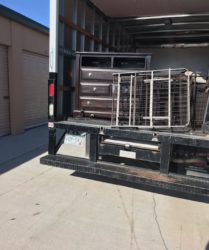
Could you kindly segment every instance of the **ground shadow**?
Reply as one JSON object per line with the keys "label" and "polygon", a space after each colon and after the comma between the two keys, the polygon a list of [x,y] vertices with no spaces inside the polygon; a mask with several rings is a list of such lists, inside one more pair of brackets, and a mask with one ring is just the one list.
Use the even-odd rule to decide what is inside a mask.
{"label": "ground shadow", "polygon": [[[180,191],[172,190],[166,190],[162,188],[154,187],[152,187],[148,185],[141,184],[131,183],[127,181],[124,181],[111,178],[97,175],[91,174],[83,173],[76,171],[70,175],[79,178],[83,178],[91,180],[96,181],[113,184],[117,185],[124,186],[136,189],[139,189],[144,191],[156,193],[168,196],[176,197],[184,199],[196,201],[200,202],[209,203],[209,198],[202,197],[198,197],[194,194],[189,194],[181,193]],[[208,250],[209,250],[209,248],[205,248]]]}
{"label": "ground shadow", "polygon": [[0,163],[0,175],[1,175],[17,167],[26,162],[31,160],[36,157],[46,152],[47,150],[47,146],[41,146],[41,147],[34,149],[29,152],[27,152],[21,155],[7,161],[8,162]]}

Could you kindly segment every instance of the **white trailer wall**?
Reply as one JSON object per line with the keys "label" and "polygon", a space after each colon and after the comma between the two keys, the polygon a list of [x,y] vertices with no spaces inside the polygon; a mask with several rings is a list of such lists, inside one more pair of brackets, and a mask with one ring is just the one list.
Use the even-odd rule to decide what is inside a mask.
{"label": "white trailer wall", "polygon": [[138,52],[148,52],[152,53],[151,68],[153,69],[174,68],[187,68],[195,72],[200,72],[204,75],[206,76],[208,75],[209,67],[209,47],[204,47],[202,48],[155,48],[137,49]]}

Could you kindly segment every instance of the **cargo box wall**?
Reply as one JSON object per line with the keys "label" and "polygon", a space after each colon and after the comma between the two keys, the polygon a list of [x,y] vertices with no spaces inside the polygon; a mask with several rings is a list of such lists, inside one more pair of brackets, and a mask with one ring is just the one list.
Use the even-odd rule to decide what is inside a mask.
{"label": "cargo box wall", "polygon": [[186,68],[194,72],[198,72],[199,73],[205,77],[207,77],[209,72],[209,46],[207,46],[201,47],[199,44],[199,47],[194,47],[184,48],[186,47],[178,48],[145,48],[137,49],[138,52],[146,52],[147,50],[152,53],[151,68],[154,69],[175,68]]}
{"label": "cargo box wall", "polygon": [[[205,0],[195,1],[190,1],[189,6],[187,1],[181,1],[181,5],[177,0],[170,1],[166,0],[160,0],[157,6],[154,0],[145,1],[122,1],[116,0],[112,1],[92,0],[51,0],[51,38],[52,50],[50,49],[50,65],[54,65],[49,71],[58,75],[58,80],[56,86],[56,102],[55,109],[56,119],[60,120],[72,115],[75,101],[75,88],[76,84],[75,77],[76,73],[75,56],[75,51],[88,52],[110,52],[114,51],[125,52],[137,52],[153,53],[153,57],[152,68],[187,67],[195,72],[199,71],[206,75],[208,66],[207,60],[208,54],[208,47],[188,49],[162,49],[159,47],[164,44],[196,44],[194,45],[208,43],[209,37],[209,6]],[[159,46],[157,49],[151,49],[150,45]],[[54,47],[57,51],[52,51]]]}

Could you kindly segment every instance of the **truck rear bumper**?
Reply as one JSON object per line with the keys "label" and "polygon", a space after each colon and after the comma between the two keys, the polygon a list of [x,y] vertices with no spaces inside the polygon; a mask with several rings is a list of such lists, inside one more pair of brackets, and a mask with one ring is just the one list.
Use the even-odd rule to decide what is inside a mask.
{"label": "truck rear bumper", "polygon": [[188,199],[204,202],[209,202],[209,181],[201,179],[173,174],[166,175],[162,175],[159,171],[155,171],[142,168],[123,165],[113,163],[109,163],[101,161],[93,162],[87,159],[78,158],[59,155],[48,155],[40,159],[41,163],[46,165],[50,165],[56,167],[71,169],[83,173],[90,175],[95,175],[102,179],[102,177],[107,177],[109,181],[114,180],[113,182],[119,184],[130,186],[135,188],[139,188],[145,190],[178,197]]}

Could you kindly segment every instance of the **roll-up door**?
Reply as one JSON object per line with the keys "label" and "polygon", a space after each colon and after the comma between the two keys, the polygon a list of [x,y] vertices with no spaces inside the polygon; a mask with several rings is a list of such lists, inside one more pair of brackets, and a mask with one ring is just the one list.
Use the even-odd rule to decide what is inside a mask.
{"label": "roll-up door", "polygon": [[48,99],[48,93],[47,95],[48,88],[48,58],[40,55],[24,52],[23,56],[24,60],[23,80],[24,82],[24,108],[25,126],[26,128],[34,126],[39,125],[47,121],[48,113],[47,105]]}
{"label": "roll-up door", "polygon": [[9,88],[8,69],[8,54],[7,47],[0,45],[0,136],[5,135],[10,133],[10,109],[9,92]]}

